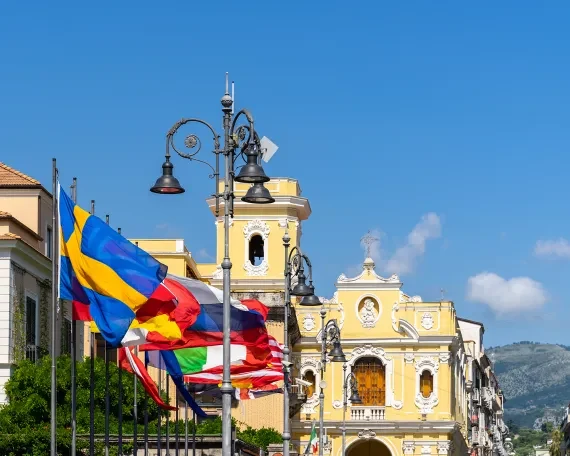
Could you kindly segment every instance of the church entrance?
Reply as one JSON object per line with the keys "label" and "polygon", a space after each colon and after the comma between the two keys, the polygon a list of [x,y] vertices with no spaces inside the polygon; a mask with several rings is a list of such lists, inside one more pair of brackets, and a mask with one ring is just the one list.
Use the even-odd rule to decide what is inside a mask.
{"label": "church entrance", "polygon": [[392,456],[390,450],[382,443],[373,439],[358,442],[352,445],[347,449],[346,454],[348,456]]}

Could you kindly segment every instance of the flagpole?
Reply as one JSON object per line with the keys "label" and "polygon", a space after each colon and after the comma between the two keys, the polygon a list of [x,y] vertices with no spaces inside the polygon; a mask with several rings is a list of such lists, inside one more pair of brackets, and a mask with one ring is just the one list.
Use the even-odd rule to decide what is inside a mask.
{"label": "flagpole", "polygon": [[195,456],[196,456],[196,428],[197,424],[196,419],[196,414],[194,410],[193,413],[193,432],[192,451],[192,455]]}
{"label": "flagpole", "polygon": [[[77,433],[76,418],[76,394],[77,390],[76,383],[77,353],[77,322],[73,317],[73,309],[72,311],[71,334],[71,410],[71,423],[72,431],[71,452],[72,456],[76,454],[76,437]],[[77,179],[75,176],[72,181],[71,192],[72,202],[77,203]],[[59,227],[56,232],[59,233]],[[59,259],[59,252],[57,252],[58,257]]]}
{"label": "flagpole", "polygon": [[[89,452],[89,456],[95,456],[95,443],[94,439],[95,429],[94,419],[95,409],[95,401],[94,394],[95,384],[94,380],[95,354],[95,340],[94,333],[92,332],[90,326],[90,429]],[[95,215],[95,200],[91,200],[91,215]]]}
{"label": "flagpole", "polygon": [[175,442],[175,456],[179,456],[179,395],[177,390],[176,394],[176,398],[175,427],[175,435],[176,433]]}
{"label": "flagpole", "polygon": [[[133,425],[133,455],[137,456],[138,450],[138,444],[137,440],[138,436],[138,412],[137,389],[137,384],[138,382],[136,374],[133,377],[134,398],[133,409],[133,416],[134,420]],[[134,356],[138,358],[138,346],[135,346],[134,351]],[[121,228],[119,227],[117,231],[121,235]],[[139,247],[138,246],[138,242],[134,243]]]}
{"label": "flagpole", "polygon": [[[133,415],[134,420],[133,425],[133,455],[137,456],[138,450],[137,436],[138,426],[138,415],[137,392],[137,383],[138,383],[136,375],[133,376],[134,381],[133,385],[134,391]],[[138,346],[135,346],[134,351],[135,356],[138,357]]]}
{"label": "flagpole", "polygon": [[58,242],[59,224],[58,217],[57,176],[58,171],[56,165],[56,159],[52,158],[52,189],[53,193],[52,200],[52,244],[51,248],[52,252],[52,288],[51,292],[52,296],[51,335],[51,424],[51,439],[50,452],[51,456],[57,456],[56,411],[57,404],[56,400],[57,396],[57,379],[56,356],[57,309],[58,299],[58,265],[55,259],[58,254]]}
{"label": "flagpole", "polygon": [[[161,452],[161,409],[159,406],[158,411],[157,436],[157,451],[160,456]],[[161,389],[162,367],[162,358],[163,357],[159,356],[158,382],[158,392],[160,396],[161,394]]]}
{"label": "flagpole", "polygon": [[[144,456],[148,456],[148,393],[145,388],[144,405]],[[148,373],[148,357],[145,351],[145,368]]]}
{"label": "flagpole", "polygon": [[[110,438],[109,420],[110,408],[110,402],[109,379],[109,371],[110,363],[107,342],[105,339],[104,344],[105,378],[105,432],[105,456],[109,456]],[[109,225],[109,215],[106,215],[106,224]]]}
{"label": "flagpole", "polygon": [[[170,444],[169,440],[170,436],[169,432],[170,412],[167,412],[166,417],[166,421],[165,425],[166,429],[166,456],[170,456]],[[169,376],[167,372],[165,376],[166,388],[166,393],[167,401],[170,402],[169,389]]]}
{"label": "flagpole", "polygon": [[122,436],[123,428],[123,384],[122,380],[123,376],[123,369],[119,367],[118,376],[118,384],[119,382],[118,389],[118,456],[123,456],[123,434]]}
{"label": "flagpole", "polygon": [[[192,451],[192,456],[196,456],[196,441],[197,423],[197,419],[195,411],[193,409],[193,418],[192,416],[193,422],[193,430]],[[194,389],[193,395],[194,401],[196,398],[196,392]]]}
{"label": "flagpole", "polygon": [[186,401],[185,408],[185,456],[188,456],[188,404]]}

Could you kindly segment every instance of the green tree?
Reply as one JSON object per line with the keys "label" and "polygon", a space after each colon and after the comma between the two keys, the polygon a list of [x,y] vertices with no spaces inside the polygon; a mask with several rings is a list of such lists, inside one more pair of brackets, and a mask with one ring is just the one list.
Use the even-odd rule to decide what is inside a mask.
{"label": "green tree", "polygon": [[[26,360],[19,363],[5,386],[8,403],[0,407],[0,455],[13,456],[44,456],[49,453],[50,437],[51,371],[51,358],[45,356],[39,363],[34,364]],[[70,370],[71,364],[69,356],[63,356],[57,359],[57,440],[58,454],[65,456],[71,455],[71,387]],[[88,359],[84,362],[78,362],[76,372],[77,394],[77,435],[90,433],[90,363]],[[105,433],[105,362],[99,358],[94,362],[95,434]],[[134,379],[133,375],[123,371],[123,393],[122,410],[124,435],[133,433],[134,415]],[[280,434],[275,429],[265,428],[256,430],[246,426],[243,430],[234,422],[238,437],[243,441],[266,449],[268,444],[282,442]],[[109,390],[110,402],[109,429],[111,434],[118,434],[118,374],[119,370],[116,365],[109,364]],[[222,425],[220,417],[202,421],[196,428],[197,434],[221,434]],[[137,386],[139,393],[137,397],[139,435],[143,433],[144,415],[144,395],[141,383]],[[153,401],[148,400],[149,434],[156,434],[158,408]],[[85,454],[88,447],[88,438],[79,438],[77,444],[78,454]],[[104,450],[103,445],[97,442],[96,453],[101,456]],[[132,449],[130,445],[124,445],[125,454],[129,454]],[[184,421],[179,422],[179,428],[184,430]],[[117,454],[114,448],[110,454]],[[194,423],[190,423],[191,430]]]}
{"label": "green tree", "polygon": [[552,441],[550,446],[549,449],[550,456],[561,456],[561,444],[563,439],[563,435],[560,429],[554,429],[551,434],[551,437]]}

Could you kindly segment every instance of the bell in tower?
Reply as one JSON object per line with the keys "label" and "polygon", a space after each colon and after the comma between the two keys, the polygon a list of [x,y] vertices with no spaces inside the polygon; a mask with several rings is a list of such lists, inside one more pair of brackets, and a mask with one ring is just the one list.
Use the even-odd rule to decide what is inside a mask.
{"label": "bell in tower", "polygon": [[252,265],[256,266],[260,264],[263,260],[265,256],[264,251],[264,242],[263,238],[259,235],[254,235],[251,239],[249,245],[249,259]]}

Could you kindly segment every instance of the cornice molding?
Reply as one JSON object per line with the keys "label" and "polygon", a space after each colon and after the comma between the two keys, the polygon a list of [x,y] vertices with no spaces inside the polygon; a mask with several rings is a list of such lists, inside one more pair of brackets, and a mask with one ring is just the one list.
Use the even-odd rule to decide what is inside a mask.
{"label": "cornice molding", "polygon": [[[443,433],[449,433],[460,430],[460,426],[457,422],[445,420],[411,421],[396,421],[392,420],[388,421],[354,421],[346,420],[346,430],[348,435],[356,435],[362,431],[363,427],[380,435],[409,432],[426,433],[432,432]],[[341,420],[325,420],[327,430],[327,434],[337,435],[341,435],[343,423]],[[292,430],[300,432],[306,430],[309,434],[312,425],[312,421],[292,421]]]}

